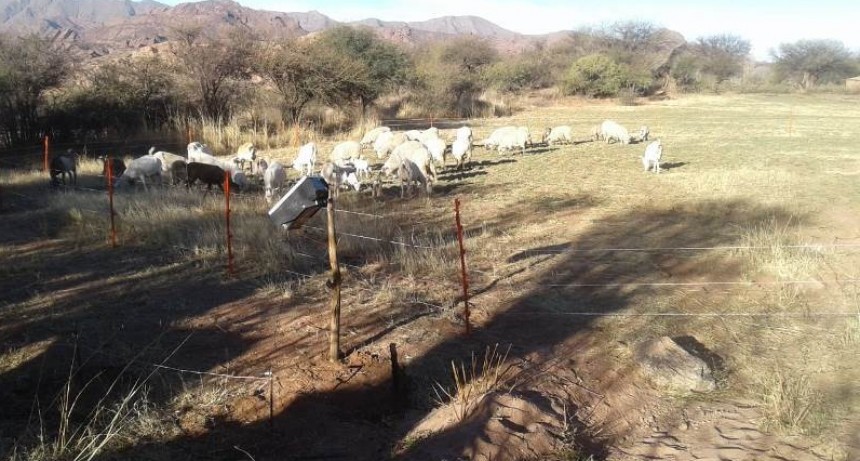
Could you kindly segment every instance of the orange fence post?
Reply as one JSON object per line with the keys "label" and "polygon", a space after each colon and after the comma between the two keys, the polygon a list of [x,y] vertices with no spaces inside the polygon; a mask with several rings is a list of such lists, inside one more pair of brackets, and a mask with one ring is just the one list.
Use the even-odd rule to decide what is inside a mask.
{"label": "orange fence post", "polygon": [[113,248],[117,247],[115,220],[115,212],[113,198],[113,160],[109,155],[107,158],[107,172],[106,176],[107,180],[107,185],[109,200],[110,224],[110,232],[111,244]]}
{"label": "orange fence post", "polygon": [[464,311],[463,315],[466,327],[466,336],[471,334],[470,314],[469,295],[468,291],[469,287],[468,277],[466,271],[465,254],[466,252],[464,248],[463,237],[463,228],[461,224],[460,213],[460,203],[459,198],[455,198],[454,202],[455,208],[455,215],[456,229],[460,252],[461,279],[463,292]]}
{"label": "orange fence post", "polygon": [[225,170],[225,188],[224,186],[226,207],[225,208],[226,225],[227,247],[228,256],[227,269],[228,275],[234,275],[234,269],[232,247],[232,237],[230,221],[231,210],[230,207],[230,172]]}
{"label": "orange fence post", "polygon": [[45,135],[44,138],[43,161],[43,171],[48,174],[49,171],[49,139],[48,135]]}

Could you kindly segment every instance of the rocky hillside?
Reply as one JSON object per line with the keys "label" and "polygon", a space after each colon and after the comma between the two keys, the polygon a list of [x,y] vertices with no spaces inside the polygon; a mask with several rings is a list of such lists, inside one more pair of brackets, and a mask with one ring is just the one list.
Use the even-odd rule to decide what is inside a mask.
{"label": "rocky hillside", "polygon": [[[304,36],[341,24],[317,11],[289,13],[257,10],[245,7],[231,0],[209,0],[192,3],[185,3],[172,7],[150,0],[0,0],[0,33],[16,35],[36,32],[50,37],[68,46],[85,50],[91,57],[132,50],[168,41],[175,30],[190,25],[201,26],[225,35],[232,29],[239,27],[251,28],[266,39],[272,40]],[[538,43],[552,43],[566,37],[564,32],[538,36],[523,35],[503,28],[482,18],[473,16],[448,16],[416,22],[383,21],[371,18],[351,23],[372,28],[381,37],[409,47],[462,35],[483,36],[502,52],[516,52],[532,48]],[[667,47],[673,48],[684,44],[683,37],[675,33]]]}

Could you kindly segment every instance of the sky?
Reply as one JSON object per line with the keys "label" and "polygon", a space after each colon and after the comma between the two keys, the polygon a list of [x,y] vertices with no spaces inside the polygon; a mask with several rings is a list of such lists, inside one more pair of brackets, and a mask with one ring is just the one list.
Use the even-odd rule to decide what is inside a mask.
{"label": "sky", "polygon": [[[392,21],[419,21],[447,15],[472,15],[479,16],[507,29],[524,34],[539,34],[610,23],[620,20],[643,20],[680,32],[689,42],[701,36],[725,33],[739,35],[752,43],[752,55],[758,60],[768,60],[770,51],[781,43],[807,39],[833,39],[841,41],[852,51],[860,51],[860,33],[857,28],[860,17],[860,0],[820,0],[816,1],[786,0],[717,0],[709,2],[674,0],[606,0],[602,1],[562,0],[428,0],[420,1],[374,0],[356,1],[334,0],[237,0],[241,4],[250,8],[284,12],[301,12],[316,10],[338,21],[349,21],[371,18]],[[176,0],[160,0],[171,5],[183,2]]]}

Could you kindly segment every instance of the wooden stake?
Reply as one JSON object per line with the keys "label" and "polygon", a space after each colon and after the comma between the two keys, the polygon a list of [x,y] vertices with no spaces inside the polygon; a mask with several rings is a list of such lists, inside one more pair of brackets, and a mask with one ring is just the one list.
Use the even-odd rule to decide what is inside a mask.
{"label": "wooden stake", "polygon": [[455,215],[456,229],[460,252],[461,277],[463,293],[464,310],[463,314],[466,327],[466,336],[472,335],[471,334],[469,295],[468,291],[469,285],[465,261],[465,252],[463,238],[463,230],[460,217],[460,203],[459,198],[455,198],[454,202],[455,208]]}
{"label": "wooden stake", "polygon": [[234,269],[232,247],[232,235],[230,221],[231,210],[230,207],[230,172],[225,170],[225,185],[224,183],[225,199],[226,235],[227,239],[227,250],[228,254],[227,271],[229,276],[234,276]]}
{"label": "wooden stake", "polygon": [[328,235],[328,244],[329,260],[331,268],[330,279],[328,282],[329,287],[332,291],[330,307],[329,358],[330,362],[338,362],[341,356],[339,335],[340,327],[341,291],[341,275],[337,255],[335,231],[334,210],[335,205],[333,197],[329,196],[327,203],[327,215],[328,223],[327,227]]}

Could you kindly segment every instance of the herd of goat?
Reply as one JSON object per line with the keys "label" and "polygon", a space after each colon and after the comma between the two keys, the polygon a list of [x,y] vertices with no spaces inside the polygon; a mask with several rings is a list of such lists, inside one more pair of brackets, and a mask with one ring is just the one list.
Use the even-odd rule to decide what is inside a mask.
{"label": "herd of goat", "polygon": [[[429,196],[437,179],[437,168],[445,168],[449,154],[459,170],[470,162],[473,145],[495,150],[501,153],[519,151],[524,154],[526,147],[540,143],[549,146],[557,144],[575,144],[572,127],[568,126],[549,127],[542,133],[540,141],[536,141],[526,127],[509,126],[496,129],[485,140],[474,142],[471,128],[463,125],[454,132],[452,141],[443,138],[438,128],[432,127],[425,130],[395,131],[383,126],[368,131],[360,141],[345,141],[334,146],[329,161],[322,164],[318,172],[336,195],[341,187],[360,189],[363,182],[371,181],[374,196],[380,195],[383,178],[400,180],[401,197],[412,194],[412,187],[420,187]],[[174,186],[183,183],[188,188],[198,182],[207,186],[207,192],[216,186],[222,189],[228,184],[240,190],[248,187],[249,181],[246,171],[255,178],[262,178],[266,200],[270,203],[287,184],[287,167],[279,161],[269,162],[258,155],[252,143],[243,144],[232,158],[217,158],[209,147],[199,142],[190,142],[185,156],[151,148],[148,154],[130,161],[103,158],[103,174],[112,174],[118,189],[139,182],[145,190],[148,184],[161,184],[166,176]],[[627,144],[648,141],[649,129],[644,126],[632,136],[621,124],[608,120],[592,129],[591,140]],[[76,183],[76,156],[72,150],[53,157],[50,167],[51,184]],[[316,171],[318,150],[315,143],[311,142],[300,147],[291,167],[303,175],[311,175]],[[659,173],[663,146],[659,139],[647,145],[642,160],[645,171]],[[363,152],[370,148],[383,163],[375,173]]]}

